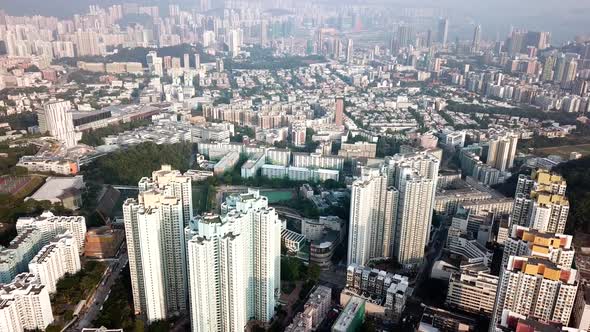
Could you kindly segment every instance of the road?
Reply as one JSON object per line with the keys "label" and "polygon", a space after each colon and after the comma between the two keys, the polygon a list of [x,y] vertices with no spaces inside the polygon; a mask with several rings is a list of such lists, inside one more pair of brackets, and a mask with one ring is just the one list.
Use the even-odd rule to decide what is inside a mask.
{"label": "road", "polygon": [[428,279],[430,275],[430,272],[435,261],[439,259],[442,254],[443,248],[446,241],[447,236],[448,232],[448,226],[443,222],[435,231],[429,246],[428,246],[425,257],[425,260],[420,269],[415,279],[416,283],[414,287],[416,289],[420,287],[422,283]]}
{"label": "road", "polygon": [[107,297],[110,293],[111,288],[114,284],[123,268],[128,264],[128,256],[125,243],[121,247],[121,251],[117,260],[113,261],[108,265],[111,267],[112,272],[106,273],[101,280],[98,287],[87,302],[86,307],[81,312],[76,322],[65,331],[80,331],[86,327],[93,327],[92,323],[96,318]]}

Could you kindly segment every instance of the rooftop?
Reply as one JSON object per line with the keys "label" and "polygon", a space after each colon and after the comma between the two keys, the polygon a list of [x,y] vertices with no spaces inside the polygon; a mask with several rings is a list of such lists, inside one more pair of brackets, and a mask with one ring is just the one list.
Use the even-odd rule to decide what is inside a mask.
{"label": "rooftop", "polygon": [[83,176],[76,176],[74,177],[48,177],[44,185],[33,194],[30,198],[38,201],[47,200],[53,200],[62,198],[70,194],[76,193],[84,187]]}

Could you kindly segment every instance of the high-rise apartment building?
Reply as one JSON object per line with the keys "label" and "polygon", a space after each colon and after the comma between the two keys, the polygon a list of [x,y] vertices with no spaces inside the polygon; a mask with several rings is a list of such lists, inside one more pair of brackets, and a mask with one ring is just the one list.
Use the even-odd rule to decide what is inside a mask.
{"label": "high-rise apartment building", "polygon": [[364,265],[370,260],[375,258],[392,257],[408,268],[414,267],[421,263],[424,256],[424,249],[428,241],[440,160],[428,153],[410,153],[387,157],[384,163],[375,168],[365,168],[361,177],[353,183],[351,197],[351,215],[349,229],[348,264],[354,263]]}
{"label": "high-rise apartment building", "polygon": [[501,171],[504,171],[513,167],[518,140],[518,136],[510,133],[505,133],[507,134],[492,136],[488,142],[488,147],[487,164]]}
{"label": "high-rise apartment building", "polygon": [[348,63],[352,63],[354,54],[353,41],[352,39],[348,39],[347,43],[346,54],[346,62]]}
{"label": "high-rise apartment building", "polygon": [[137,223],[140,243],[139,247],[142,264],[141,275],[143,279],[145,298],[145,315],[148,322],[152,322],[164,319],[168,316],[166,312],[167,295],[165,292],[164,275],[167,271],[164,269],[164,265],[161,248],[163,243],[162,229],[164,224],[160,209],[148,207],[139,207]]}
{"label": "high-rise apartment building", "polygon": [[153,75],[159,76],[163,76],[164,72],[163,71],[163,62],[162,58],[157,56],[157,52],[153,51],[150,51],[147,55],[146,57],[148,68],[149,73]]}
{"label": "high-rise apartment building", "polygon": [[571,60],[567,62],[565,67],[563,77],[562,75],[561,86],[563,88],[569,88],[571,87],[571,83],[576,79],[578,66],[578,60],[576,59],[571,59]]}
{"label": "high-rise apartment building", "polygon": [[42,247],[43,246],[42,235],[40,230],[33,228],[27,228],[22,231],[10,242],[9,246],[0,248],[0,283],[10,283],[17,274],[27,271],[28,264]]}
{"label": "high-rise apartment building", "polygon": [[480,51],[481,37],[481,25],[476,25],[475,30],[474,28],[474,33],[472,41],[472,52],[475,53],[479,52]]}
{"label": "high-rise apartment building", "polygon": [[513,313],[545,321],[557,322],[568,325],[575,299],[578,286],[578,275],[576,270],[568,267],[562,267],[546,259],[516,256],[511,256],[500,278],[493,318],[491,323],[493,329],[500,321],[502,316],[508,313]]}
{"label": "high-rise apartment building", "polygon": [[[0,318],[0,321],[5,321],[9,319],[14,319],[14,311],[16,311],[16,316],[18,323],[9,324],[13,328],[21,327],[25,330],[40,330],[44,331],[54,320],[49,294],[46,286],[40,284],[38,279],[35,275],[28,273],[21,273],[14,278],[11,283],[0,285],[0,308],[0,312],[4,317]],[[4,306],[13,306],[15,309],[8,309]],[[11,331],[4,329],[1,331]]]}
{"label": "high-rise apartment building", "polygon": [[335,103],[335,114],[334,123],[339,126],[343,126],[344,112],[344,99],[342,98],[336,98]]}
{"label": "high-rise apartment building", "polygon": [[142,263],[140,247],[140,241],[138,219],[138,215],[140,206],[136,200],[132,199],[127,199],[123,205],[123,214],[127,247],[132,288],[132,294],[134,305],[135,314],[138,315],[144,311],[146,306],[145,299],[144,284],[142,274]]}
{"label": "high-rise apartment building", "polygon": [[99,37],[97,33],[92,31],[76,31],[75,37],[76,53],[78,57],[85,56],[96,56],[103,55],[104,45],[99,44]]}
{"label": "high-rise apartment building", "polygon": [[67,274],[73,275],[81,269],[80,257],[78,250],[77,242],[73,236],[68,232],[59,235],[47,245],[43,247],[29,263],[29,272],[37,276],[41,284],[45,285],[50,294],[55,292],[57,281]]}
{"label": "high-rise apartment building", "polygon": [[228,44],[230,55],[233,57],[237,57],[235,56],[239,55],[241,43],[241,30],[239,29],[233,29],[229,31],[228,41],[229,40]]}
{"label": "high-rise apartment building", "polygon": [[185,53],[183,57],[183,65],[185,70],[189,70],[190,68],[190,55],[187,53]]}
{"label": "high-rise apartment building", "polygon": [[449,19],[447,18],[443,18],[439,20],[438,29],[438,42],[439,42],[445,47],[447,46],[448,36],[449,23]]}
{"label": "high-rise apartment building", "polygon": [[561,176],[549,172],[544,170],[535,170],[530,177],[523,175],[518,179],[514,205],[512,213],[511,224],[524,226],[544,232],[555,233],[563,233],[566,223],[569,210],[569,202],[565,195],[567,185]]}
{"label": "high-rise apartment building", "polygon": [[361,177],[352,184],[351,195],[348,249],[348,264],[366,265],[370,259],[388,257],[393,257],[393,250],[394,224],[396,220],[399,195],[398,190],[392,187],[388,187],[387,175],[380,169],[364,168]]}
{"label": "high-rise apartment building", "polygon": [[[402,165],[396,172],[394,187],[398,188],[399,192],[399,204],[397,210],[397,219],[394,232],[395,236],[394,249],[394,255],[399,263],[407,266],[411,266],[415,267],[422,263],[424,256],[424,250],[429,240],[430,228],[432,219],[434,198],[436,187],[436,175],[432,178],[425,177],[413,167],[410,165]],[[433,161],[432,166],[438,168],[438,161]]]}
{"label": "high-rise apartment building", "polygon": [[53,102],[49,102],[43,105],[43,109],[38,111],[38,116],[39,128],[42,133],[47,133],[64,143],[67,148],[74,147],[77,143],[77,142],[71,110],[71,105],[70,101],[55,101]]}
{"label": "high-rise apartment building", "polygon": [[229,197],[221,207],[221,215],[207,214],[194,218],[190,225],[185,229],[189,269],[190,313],[193,331],[228,330],[243,330],[248,320],[269,321],[273,315],[280,288],[280,245],[281,223],[274,209],[268,207],[268,200],[257,191],[249,189],[248,193]]}
{"label": "high-rise apartment building", "polygon": [[248,299],[248,279],[245,272],[249,263],[244,252],[248,242],[247,234],[242,234],[241,225],[237,225],[235,220],[225,221],[218,215],[205,215],[195,217],[194,224],[187,228],[187,251],[189,272],[190,312],[192,331],[218,331],[223,330],[232,331],[244,330],[248,319],[247,313]]}
{"label": "high-rise apartment building", "polygon": [[18,234],[30,227],[39,229],[41,232],[43,240],[43,244],[48,244],[54,237],[67,231],[69,231],[76,241],[79,253],[83,255],[85,238],[87,229],[85,217],[81,216],[55,216],[51,211],[46,211],[37,217],[22,217],[17,220],[16,227]]}
{"label": "high-rise apartment building", "polygon": [[[164,165],[161,170],[154,171],[151,178],[142,178],[138,184],[140,192],[138,200],[128,199],[123,206],[124,218],[132,283],[134,302],[136,313],[145,313],[149,320],[159,319],[162,315],[162,305],[164,309],[164,318],[187,311],[187,293],[186,260],[184,229],[192,216],[192,193],[190,177],[182,175],[179,171],[173,170],[168,165]],[[156,304],[150,297],[156,299]]]}
{"label": "high-rise apartment building", "polygon": [[508,237],[504,242],[504,246],[502,263],[502,267],[507,266],[510,256],[530,256],[547,259],[560,266],[565,267],[571,267],[574,259],[575,250],[572,243],[574,238],[570,235],[540,232],[530,228],[517,225],[513,225]]}

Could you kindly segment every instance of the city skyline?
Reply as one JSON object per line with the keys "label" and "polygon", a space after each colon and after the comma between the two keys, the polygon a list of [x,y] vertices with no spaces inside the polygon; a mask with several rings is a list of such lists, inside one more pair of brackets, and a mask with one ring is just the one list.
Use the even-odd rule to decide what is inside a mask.
{"label": "city skyline", "polygon": [[258,331],[317,332],[398,331],[581,332],[590,330],[590,173],[590,33],[587,29],[588,4],[569,0],[556,4],[549,1],[386,0],[358,1],[230,0],[107,2],[23,0],[0,5],[0,331],[17,332],[32,330],[77,332],[128,331]]}

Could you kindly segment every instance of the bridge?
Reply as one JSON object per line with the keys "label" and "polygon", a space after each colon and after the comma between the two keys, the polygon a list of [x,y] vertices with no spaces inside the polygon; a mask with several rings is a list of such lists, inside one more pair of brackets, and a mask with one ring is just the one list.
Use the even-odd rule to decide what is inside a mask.
{"label": "bridge", "polygon": [[122,185],[109,185],[118,190],[130,190],[139,191],[139,190],[138,186]]}

